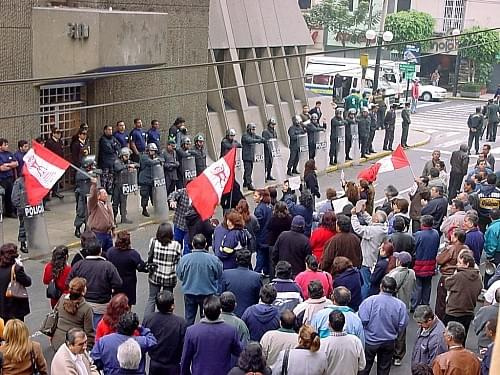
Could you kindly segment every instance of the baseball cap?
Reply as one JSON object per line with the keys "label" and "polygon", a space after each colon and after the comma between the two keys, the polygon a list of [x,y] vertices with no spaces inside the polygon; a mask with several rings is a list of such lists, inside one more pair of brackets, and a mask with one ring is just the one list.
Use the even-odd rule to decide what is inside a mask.
{"label": "baseball cap", "polygon": [[405,251],[401,251],[403,252],[394,252],[393,255],[395,258],[399,260],[402,265],[404,265],[408,264],[412,262],[412,258],[411,254]]}

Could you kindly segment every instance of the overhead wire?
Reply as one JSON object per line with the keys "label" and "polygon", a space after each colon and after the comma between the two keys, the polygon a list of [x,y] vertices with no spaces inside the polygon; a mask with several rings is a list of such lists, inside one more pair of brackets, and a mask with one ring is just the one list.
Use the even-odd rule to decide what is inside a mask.
{"label": "overhead wire", "polygon": [[[304,75],[258,82],[248,84],[229,86],[218,88],[194,91],[142,98],[130,99],[106,103],[87,105],[60,110],[57,110],[10,115],[4,116],[0,116],[0,120],[4,120],[27,117],[39,116],[43,116],[68,113],[80,110],[104,108],[113,106],[137,103],[148,101],[165,100],[184,96],[197,95],[226,90],[232,90],[240,88],[251,87],[255,86],[282,82],[286,81],[301,80],[305,78],[306,74]],[[473,48],[488,44],[488,42],[485,42],[461,48],[448,50],[445,52],[451,52],[457,50],[461,50],[469,48]],[[356,68],[350,67],[345,69],[322,72],[322,74],[328,75],[326,74],[340,73],[352,70]],[[422,58],[429,57],[437,54],[441,54],[443,52],[439,52],[419,57]],[[374,67],[374,65],[370,65],[369,67]]]}
{"label": "overhead wire", "polygon": [[[269,56],[251,58],[247,59],[229,60],[190,64],[169,66],[164,65],[146,68],[131,69],[108,72],[100,72],[76,74],[54,76],[46,77],[20,78],[0,81],[0,86],[30,83],[39,83],[69,80],[82,80],[107,78],[116,76],[156,72],[163,71],[212,67],[222,65],[243,64],[255,62],[284,59],[298,57],[304,57],[342,53],[351,51],[369,50],[379,48],[378,43],[373,45],[360,47],[350,47],[327,51],[321,51],[297,53],[287,55]],[[472,31],[459,34],[455,36],[448,35],[432,37],[409,41],[385,43],[382,47],[387,48],[403,45],[401,44],[413,44],[444,39],[452,37],[455,38],[466,35],[472,35],[491,31],[500,30],[500,26],[488,29]]]}

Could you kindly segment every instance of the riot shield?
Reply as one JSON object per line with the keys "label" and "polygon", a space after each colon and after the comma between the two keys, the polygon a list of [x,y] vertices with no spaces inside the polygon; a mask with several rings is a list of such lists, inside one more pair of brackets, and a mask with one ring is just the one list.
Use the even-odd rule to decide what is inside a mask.
{"label": "riot shield", "polygon": [[242,151],[241,147],[236,149],[235,170],[235,179],[238,183],[241,186],[239,187],[243,186],[243,168],[242,155]]}
{"label": "riot shield", "polygon": [[121,192],[123,197],[126,204],[125,207],[119,207],[122,221],[124,217],[125,217],[133,221],[137,221],[140,210],[140,196],[138,182],[138,173],[136,168],[130,169],[123,175],[124,179],[123,183],[121,187]]}
{"label": "riot shield", "polygon": [[349,126],[351,127],[352,143],[351,147],[353,163],[355,165],[359,165],[360,161],[360,148],[359,141],[358,124],[354,123]]}
{"label": "riot shield", "polygon": [[197,177],[196,169],[195,158],[194,156],[188,156],[190,157],[183,158],[182,161],[182,170],[184,185],[185,186],[187,182],[191,181],[192,180]]}
{"label": "riot shield", "polygon": [[257,189],[261,189],[265,187],[265,166],[264,147],[264,143],[254,144],[254,161],[252,173],[252,180],[253,186]]}
{"label": "riot shield", "polygon": [[308,139],[307,134],[302,134],[298,136],[299,154],[299,162],[298,167],[299,171],[301,174],[303,173],[305,164],[309,158],[308,143]]}
{"label": "riot shield", "polygon": [[322,171],[326,169],[328,165],[328,148],[326,136],[327,136],[325,131],[315,132],[315,142],[316,152],[315,161],[316,167],[318,171]]}
{"label": "riot shield", "polygon": [[29,250],[41,251],[45,253],[51,250],[46,222],[44,214],[44,207],[42,202],[38,205],[34,206],[25,206],[24,211],[24,223],[27,239],[27,245]]}
{"label": "riot shield", "polygon": [[282,184],[287,179],[285,173],[286,169],[286,165],[282,155],[278,139],[274,138],[268,141],[269,147],[271,152],[272,160],[272,174],[276,179],[278,184]]}
{"label": "riot shield", "polygon": [[339,126],[337,130],[337,140],[338,138],[337,145],[337,164],[341,164],[345,163],[345,126]]}
{"label": "riot shield", "polygon": [[153,199],[154,213],[157,220],[164,221],[168,220],[168,210],[167,195],[165,179],[163,166],[159,163],[153,166],[153,174],[152,172],[153,180]]}

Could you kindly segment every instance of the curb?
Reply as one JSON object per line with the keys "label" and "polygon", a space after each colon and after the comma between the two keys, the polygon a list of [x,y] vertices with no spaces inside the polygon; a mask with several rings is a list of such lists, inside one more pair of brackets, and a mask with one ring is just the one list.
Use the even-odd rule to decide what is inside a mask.
{"label": "curb", "polygon": [[456,100],[473,101],[480,102],[484,103],[488,101],[489,97],[488,99],[478,98],[470,98],[458,96],[454,97],[455,96],[448,96],[450,97],[446,97],[445,100]]}
{"label": "curb", "polygon": [[[332,172],[349,167],[354,166],[354,161],[349,161],[349,162],[338,165],[327,167],[325,170],[318,172],[318,175],[325,175]],[[116,233],[126,230],[132,232],[149,225],[153,224],[157,224],[161,221],[156,219],[151,219],[134,226],[117,230]],[[372,160],[376,160],[392,154],[392,151],[382,151],[364,158],[359,159],[358,163],[365,163]],[[426,139],[417,143],[410,145],[409,149],[420,147],[430,142],[431,136],[420,130],[413,130],[413,131],[426,134]],[[31,256],[23,257],[22,260],[42,260],[52,253],[48,252]],[[80,241],[78,240],[65,244],[70,250],[74,250],[80,248]],[[242,193],[245,196],[249,196],[253,194],[253,191],[247,191]],[[278,186],[278,184],[270,184],[265,186],[266,188],[272,186]],[[169,217],[174,215],[170,213]]]}

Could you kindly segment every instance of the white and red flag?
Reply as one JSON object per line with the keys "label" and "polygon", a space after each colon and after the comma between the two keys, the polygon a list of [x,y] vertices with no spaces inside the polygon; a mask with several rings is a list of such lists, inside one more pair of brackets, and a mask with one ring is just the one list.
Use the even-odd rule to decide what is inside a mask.
{"label": "white and red flag", "polygon": [[25,180],[25,185],[28,204],[33,206],[41,203],[42,199],[62,176],[67,168],[71,165],[69,162],[47,149],[35,141],[32,141],[32,147],[23,158],[24,163],[23,168],[23,173]]}
{"label": "white and red flag", "polygon": [[211,217],[215,211],[215,209],[221,198],[222,194],[228,193],[232,190],[235,176],[235,169],[236,149],[232,148],[224,157],[215,162],[205,169],[201,175],[197,177],[187,185],[187,193],[192,202],[193,206],[201,217],[202,221]]}
{"label": "white and red flag", "polygon": [[398,145],[395,151],[390,155],[380,159],[374,164],[370,167],[359,172],[358,179],[364,179],[368,181],[368,182],[372,182],[376,180],[379,173],[383,173],[410,166],[410,163],[401,145]]}

